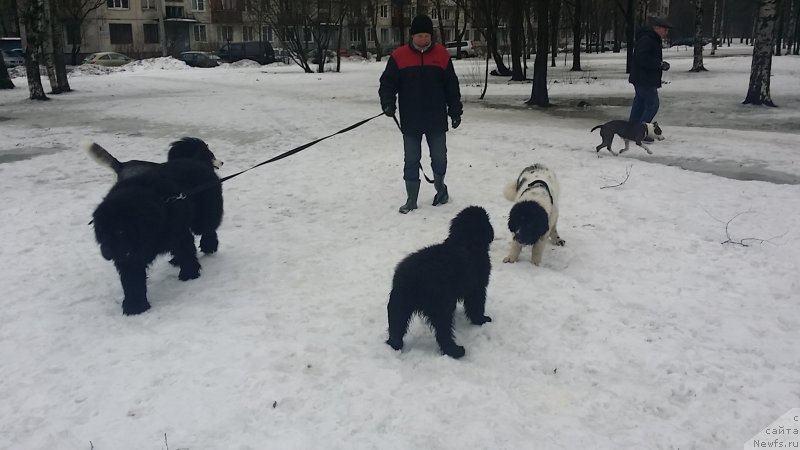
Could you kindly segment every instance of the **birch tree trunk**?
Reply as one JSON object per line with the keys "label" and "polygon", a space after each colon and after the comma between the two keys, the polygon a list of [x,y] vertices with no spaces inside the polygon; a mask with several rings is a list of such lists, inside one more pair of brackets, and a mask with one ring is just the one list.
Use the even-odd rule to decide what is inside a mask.
{"label": "birch tree trunk", "polygon": [[718,16],[719,4],[719,0],[714,0],[713,8],[712,23],[712,38],[710,55],[715,55],[717,47],[717,42],[719,34]]}
{"label": "birch tree trunk", "polygon": [[695,4],[695,24],[694,47],[694,52],[693,67],[689,70],[692,72],[699,72],[708,70],[703,66],[703,44],[702,40],[703,28],[703,11],[702,0],[694,0]]}
{"label": "birch tree trunk", "polygon": [[52,15],[50,0],[40,0],[42,7],[41,35],[42,39],[42,55],[51,90],[50,94],[60,94],[61,92],[56,75],[52,35],[52,25],[51,21]]}
{"label": "birch tree trunk", "polygon": [[45,94],[41,79],[41,75],[39,66],[40,56],[40,51],[42,43],[42,33],[41,29],[43,10],[42,5],[40,0],[20,0],[18,3],[18,15],[20,22],[20,32],[24,47],[25,64],[29,90],[29,95],[31,100],[50,100]]}
{"label": "birch tree trunk", "polygon": [[775,106],[770,96],[770,80],[774,31],[778,8],[779,0],[760,0],[755,36],[750,79],[747,93],[743,104]]}

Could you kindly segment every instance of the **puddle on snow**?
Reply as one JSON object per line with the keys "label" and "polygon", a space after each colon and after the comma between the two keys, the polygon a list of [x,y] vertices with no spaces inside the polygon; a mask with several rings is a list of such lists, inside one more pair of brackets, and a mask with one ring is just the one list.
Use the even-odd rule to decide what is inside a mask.
{"label": "puddle on snow", "polygon": [[38,156],[54,154],[66,150],[66,147],[45,148],[41,147],[20,147],[15,149],[5,150],[0,150],[0,164],[14,162],[31,159]]}
{"label": "puddle on snow", "polygon": [[682,169],[696,172],[707,173],[726,178],[743,181],[759,181],[780,184],[790,184],[795,185],[800,184],[800,176],[774,170],[759,165],[747,165],[731,160],[720,160],[708,161],[695,158],[679,158],[664,156],[649,155],[645,157],[629,155],[632,157],[646,162],[655,163],[682,168]]}

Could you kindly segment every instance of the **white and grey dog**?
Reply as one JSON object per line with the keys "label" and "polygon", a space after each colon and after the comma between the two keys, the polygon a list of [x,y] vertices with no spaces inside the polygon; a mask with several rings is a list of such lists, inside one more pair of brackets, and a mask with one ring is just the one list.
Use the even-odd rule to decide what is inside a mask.
{"label": "white and grey dog", "polygon": [[510,201],[516,202],[509,213],[508,227],[513,237],[509,254],[502,261],[506,263],[512,263],[517,261],[523,246],[532,245],[531,261],[537,266],[541,263],[543,251],[548,238],[553,245],[562,246],[566,243],[559,235],[557,231],[557,225],[559,210],[558,205],[560,188],[555,173],[543,164],[535,164],[524,169],[515,181],[508,183],[504,190],[504,196]]}

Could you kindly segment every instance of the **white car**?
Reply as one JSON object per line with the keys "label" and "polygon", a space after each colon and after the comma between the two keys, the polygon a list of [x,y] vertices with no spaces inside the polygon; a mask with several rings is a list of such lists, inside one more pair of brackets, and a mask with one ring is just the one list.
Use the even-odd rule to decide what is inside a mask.
{"label": "white car", "polygon": [[9,51],[3,50],[2,53],[2,57],[6,66],[6,67],[10,68],[18,66],[24,66],[25,63],[24,58],[15,53]]}
{"label": "white car", "polygon": [[454,41],[445,43],[448,53],[452,58],[457,56],[463,58],[476,56],[476,50],[473,45],[472,41],[462,41],[460,42]]}

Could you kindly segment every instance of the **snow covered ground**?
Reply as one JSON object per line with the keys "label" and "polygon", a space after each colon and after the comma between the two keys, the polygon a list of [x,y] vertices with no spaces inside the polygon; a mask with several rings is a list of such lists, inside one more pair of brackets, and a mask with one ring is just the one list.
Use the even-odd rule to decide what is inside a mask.
{"label": "snow covered ground", "polygon": [[[673,68],[665,77],[658,119],[668,139],[652,145],[653,157],[635,147],[622,158],[593,152],[601,137],[588,129],[607,120],[627,117],[632,93],[620,54],[584,55],[582,74],[569,72],[562,56],[549,75],[552,109],[526,109],[531,84],[492,79],[485,100],[479,101],[481,61],[457,61],[466,108],[461,128],[448,133],[450,204],[432,208],[433,187],[423,186],[419,210],[405,216],[396,212],[404,201],[401,136],[391,120],[382,117],[293,156],[244,174],[224,184],[226,215],[220,231],[220,253],[201,257],[202,278],[182,283],[164,257],[150,267],[148,287],[152,310],[134,318],[121,315],[121,289],[114,267],[101,257],[87,221],[113,181],[113,174],[93,163],[79,148],[80,140],[91,137],[121,159],[164,160],[168,143],[185,135],[202,137],[225,163],[221,175],[230,174],[378,113],[377,85],[384,63],[345,61],[341,73],[302,74],[296,66],[229,66],[198,70],[164,59],[141,62],[124,70],[72,72],[73,92],[42,102],[29,102],[24,78],[15,78],[16,90],[0,92],[0,187],[3,193],[0,258],[0,449],[101,449],[538,448],[737,448],[786,411],[800,406],[800,232],[800,91],[800,58],[787,56],[773,58],[772,96],[779,108],[744,106],[751,58],[748,47],[730,47],[705,60],[709,73],[689,73],[692,52],[680,48],[664,51]],[[450,219],[466,205],[486,207],[495,229],[487,310],[494,322],[474,328],[457,309],[456,338],[468,354],[458,361],[440,355],[428,328],[415,319],[401,353],[386,346],[386,305],[394,267],[406,254],[444,239]],[[511,204],[502,197],[502,186],[535,161],[556,170],[562,186],[559,230],[567,246],[547,249],[541,268],[530,264],[528,251],[518,264],[502,264],[511,239],[505,223]]]}

